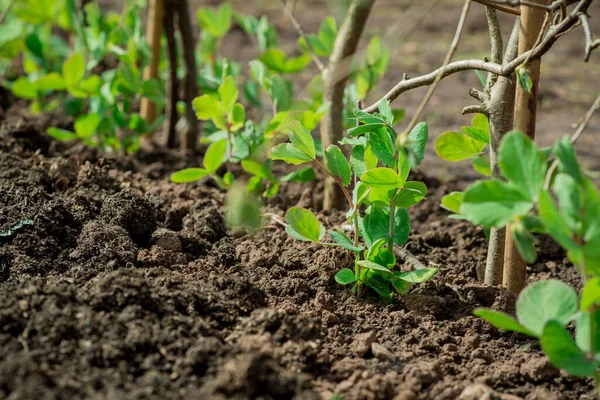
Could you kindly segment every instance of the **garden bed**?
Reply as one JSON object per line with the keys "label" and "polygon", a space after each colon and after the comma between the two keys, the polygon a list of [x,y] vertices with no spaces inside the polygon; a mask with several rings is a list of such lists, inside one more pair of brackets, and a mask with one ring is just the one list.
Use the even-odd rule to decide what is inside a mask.
{"label": "garden bed", "polygon": [[[442,183],[426,176],[418,176],[429,186],[428,198],[411,211],[412,234],[406,247],[423,263],[441,268],[434,279],[387,306],[371,296],[359,299],[333,280],[335,272],[354,263],[347,251],[306,245],[289,238],[274,217],[257,234],[227,233],[223,221],[222,193],[208,182],[185,185],[169,183],[168,172],[200,161],[165,152],[142,152],[134,157],[114,160],[99,158],[94,150],[51,143],[43,131],[48,124],[60,122],[60,117],[29,118],[13,107],[0,124],[0,355],[0,395],[10,398],[272,398],[327,399],[337,395],[344,399],[457,399],[465,389],[484,390],[473,384],[484,384],[502,393],[529,399],[593,398],[593,383],[570,377],[551,366],[535,341],[517,333],[503,333],[470,313],[480,305],[511,312],[515,299],[503,290],[478,286],[476,275],[485,262],[486,241],[482,230],[465,221],[451,220],[439,206],[440,198],[463,182]],[[553,242],[541,239],[540,258],[530,271],[530,281],[553,277],[577,284],[577,275]],[[318,201],[318,189],[293,183],[269,201],[268,212],[282,219],[286,208],[298,204],[312,208]],[[343,213],[323,213],[319,216],[328,228],[343,223]]]}

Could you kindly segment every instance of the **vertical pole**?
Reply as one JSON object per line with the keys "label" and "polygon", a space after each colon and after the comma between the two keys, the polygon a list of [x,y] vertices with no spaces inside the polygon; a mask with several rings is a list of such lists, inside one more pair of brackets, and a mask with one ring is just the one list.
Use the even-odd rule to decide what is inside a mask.
{"label": "vertical pole", "polygon": [[[533,83],[532,91],[528,92],[518,84],[516,88],[514,116],[514,129],[523,132],[533,139],[535,138],[537,99],[540,68],[540,59],[529,62],[525,67]],[[503,286],[514,293],[519,293],[525,285],[526,273],[526,263],[520,255],[511,235],[511,228],[510,224],[507,228],[504,261]],[[544,10],[528,6],[521,5],[521,23],[519,39],[518,54],[523,54],[533,47],[543,27],[545,14]],[[533,0],[541,4],[547,4],[547,0]]]}
{"label": "vertical pole", "polygon": [[181,35],[185,68],[184,87],[184,98],[186,105],[185,114],[187,122],[187,129],[181,141],[181,146],[182,150],[190,152],[196,151],[199,133],[199,126],[197,118],[192,106],[193,99],[198,95],[197,76],[195,53],[195,40],[193,35],[191,19],[187,0],[178,0],[178,14],[179,30]]}
{"label": "vertical pole", "polygon": [[[144,79],[158,79],[158,70],[160,58],[160,42],[164,17],[164,0],[150,0],[149,5],[146,38],[151,51],[151,59],[149,64],[144,71]],[[140,114],[149,124],[153,123],[156,117],[156,104],[150,101],[146,98],[142,98],[140,108]]]}
{"label": "vertical pole", "polygon": [[167,4],[165,8],[165,34],[167,42],[168,64],[168,77],[166,110],[167,119],[164,128],[164,142],[167,148],[174,148],[176,143],[176,126],[178,113],[176,107],[179,95],[179,85],[177,75],[177,48],[175,38],[175,15],[176,11],[171,4]]}

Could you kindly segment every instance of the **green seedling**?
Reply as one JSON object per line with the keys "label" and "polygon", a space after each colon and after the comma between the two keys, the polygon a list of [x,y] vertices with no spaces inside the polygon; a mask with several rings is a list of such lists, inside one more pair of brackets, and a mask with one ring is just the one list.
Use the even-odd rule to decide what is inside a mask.
{"label": "green seedling", "polygon": [[[551,151],[555,157],[552,168],[548,168],[548,152],[538,148],[531,139],[519,132],[511,132],[504,137],[499,150],[499,166],[504,180],[493,179],[474,183],[462,195],[454,194],[446,200],[447,207],[460,214],[464,218],[483,226],[500,228],[510,224],[510,233],[522,257],[532,263],[536,257],[534,233],[547,233],[567,251],[567,256],[580,272],[585,285],[579,301],[574,289],[559,281],[551,280],[536,283],[522,291],[517,304],[517,319],[491,310],[479,309],[474,313],[500,328],[520,332],[539,338],[543,349],[554,365],[575,376],[581,377],[592,376],[600,386],[598,371],[600,364],[599,346],[600,334],[598,327],[600,312],[598,308],[600,297],[600,195],[595,185],[578,163],[571,142],[568,137],[558,141]],[[575,341],[565,327],[571,320],[576,322]]]}
{"label": "green seedling", "polygon": [[[339,144],[351,146],[351,160],[347,160],[339,146],[333,144],[324,150],[324,162],[318,160],[315,143],[309,131],[297,121],[290,123],[289,142],[279,144],[269,151],[269,157],[274,160],[280,160],[293,165],[314,163],[335,180],[345,195],[349,206],[348,217],[352,231],[352,239],[343,230],[326,230],[310,210],[296,207],[287,210],[286,217],[288,234],[299,240],[313,242],[328,246],[339,246],[355,254],[354,269],[344,268],[336,274],[335,280],[341,284],[352,284],[353,292],[360,294],[364,286],[371,288],[385,300],[391,299],[394,291],[400,294],[406,294],[413,284],[429,281],[438,270],[430,268],[407,272],[394,271],[397,263],[393,249],[394,245],[403,245],[408,239],[410,226],[407,208],[421,201],[426,195],[426,186],[420,182],[407,181],[411,166],[416,165],[423,159],[428,130],[426,123],[420,123],[408,134],[397,135],[393,127],[394,115],[387,102],[382,102],[379,107],[380,113],[369,114],[358,109],[354,110],[358,126],[349,130],[349,136]],[[327,233],[334,243],[323,241]],[[352,182],[355,189],[349,189]]]}

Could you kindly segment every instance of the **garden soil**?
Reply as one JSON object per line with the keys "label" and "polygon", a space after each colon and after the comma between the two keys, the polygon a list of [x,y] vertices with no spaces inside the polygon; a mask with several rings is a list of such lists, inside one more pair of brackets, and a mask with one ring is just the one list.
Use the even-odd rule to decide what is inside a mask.
{"label": "garden soil", "polygon": [[[200,157],[149,147],[134,156],[112,156],[78,145],[55,144],[45,133],[47,126],[72,127],[72,121],[57,113],[34,117],[7,92],[0,93],[0,398],[15,399],[388,399],[405,400],[428,399],[594,399],[593,381],[573,378],[551,366],[535,341],[520,334],[501,332],[471,314],[479,305],[513,313],[515,297],[499,288],[483,287],[478,283],[485,260],[486,240],[481,229],[466,222],[452,219],[439,206],[441,196],[469,184],[468,166],[447,166],[432,155],[411,179],[425,181],[429,191],[427,199],[410,210],[412,232],[406,247],[421,263],[441,269],[434,279],[386,305],[370,294],[358,299],[333,280],[335,272],[354,263],[346,251],[306,244],[289,238],[280,223],[288,206],[298,205],[319,210],[320,184],[289,184],[265,206],[268,216],[262,229],[251,234],[227,231],[224,222],[223,193],[209,181],[182,185],[169,183],[168,175],[177,169],[200,165]],[[570,126],[586,109],[587,94],[569,86],[563,96],[547,87],[546,96],[556,96],[547,107],[553,110],[540,119],[542,142],[569,132]],[[578,276],[557,245],[545,237],[538,238],[539,260],[528,269],[529,282],[556,277],[578,287]],[[452,81],[438,93],[440,119],[430,124],[432,139],[445,129],[459,129],[464,120],[444,102],[451,98],[455,109],[469,101],[462,91],[469,82]],[[345,223],[343,212],[319,212],[319,217],[328,229]],[[599,149],[588,146],[582,157],[589,168],[597,167]],[[580,49],[562,53],[581,65]],[[483,27],[472,19],[469,32],[479,32]],[[439,27],[451,32],[442,22],[451,19],[440,14]],[[561,81],[562,74],[553,69],[548,76]],[[398,268],[408,271],[412,265],[400,260]],[[594,123],[589,134],[599,133],[600,124]],[[425,26],[426,35],[433,35],[431,26]],[[238,37],[239,47],[248,45]]]}

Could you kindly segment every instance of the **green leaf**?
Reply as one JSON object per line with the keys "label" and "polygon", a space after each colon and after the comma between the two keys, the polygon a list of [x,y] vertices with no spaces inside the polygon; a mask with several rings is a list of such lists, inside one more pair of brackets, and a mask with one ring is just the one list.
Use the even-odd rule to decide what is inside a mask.
{"label": "green leaf", "polygon": [[304,69],[311,61],[311,55],[307,54],[297,57],[288,59],[283,51],[277,48],[268,49],[259,59],[264,64],[272,70],[281,73],[295,73]]}
{"label": "green leaf", "polygon": [[245,118],[245,110],[244,106],[240,103],[236,103],[231,111],[228,115],[228,121],[230,125],[230,129],[233,133],[237,131],[244,126]]}
{"label": "green leaf", "polygon": [[63,77],[65,81],[66,87],[76,87],[83,78],[85,74],[85,61],[83,55],[80,53],[73,53],[64,63],[62,69]]}
{"label": "green leaf", "polygon": [[270,84],[269,93],[274,105],[275,109],[279,112],[288,110],[290,108],[292,101],[292,90],[290,82],[285,80],[279,75],[275,75],[269,79]]}
{"label": "green leaf", "polygon": [[533,82],[526,68],[522,66],[517,68],[515,72],[516,72],[518,80],[520,86],[530,94],[533,87]]}
{"label": "green leaf", "polygon": [[191,182],[199,180],[208,175],[209,175],[209,171],[205,169],[199,168],[188,168],[181,170],[171,174],[170,178],[171,182],[178,183],[184,183]]}
{"label": "green leaf", "polygon": [[302,151],[293,145],[289,143],[283,143],[274,147],[270,150],[268,155],[270,159],[277,160],[281,160],[289,164],[296,165],[312,161],[312,159]]}
{"label": "green leaf", "polygon": [[239,93],[233,77],[231,76],[227,76],[219,87],[218,92],[220,96],[221,102],[221,115],[228,114],[233,108],[238,98]]}
{"label": "green leaf", "polygon": [[216,38],[220,38],[226,35],[230,28],[232,21],[233,11],[229,3],[226,3],[216,11],[206,8],[202,8],[198,9],[197,14],[198,21],[201,28]]}
{"label": "green leaf", "polygon": [[554,202],[549,192],[545,190],[541,192],[538,204],[539,212],[541,220],[552,237],[562,246],[571,252],[579,247],[572,239],[573,233],[570,229],[567,222],[559,212],[554,204]]}
{"label": "green leaf", "polygon": [[553,320],[564,326],[571,320],[578,310],[578,297],[576,291],[564,282],[554,279],[547,279],[549,280],[539,281],[525,288],[520,295],[517,301],[517,318],[519,322],[537,336],[540,337],[544,331],[544,327],[549,321]]}
{"label": "green leaf", "polygon": [[527,214],[533,206],[533,204],[522,191],[502,181],[491,180],[489,181],[479,181],[472,185],[464,192],[460,212],[473,222],[488,227],[502,227],[509,223],[517,216]]}
{"label": "green leaf", "polygon": [[536,337],[536,335],[531,332],[526,328],[519,323],[516,319],[509,315],[502,312],[498,312],[490,309],[482,308],[478,308],[473,311],[473,314],[485,320],[497,328],[504,329],[504,330],[517,332]]}
{"label": "green leaf", "polygon": [[195,98],[192,103],[192,106],[196,113],[197,118],[201,120],[209,120],[215,117],[222,116],[221,110],[222,108],[220,102],[216,97],[206,94]]}
{"label": "green leaf", "polygon": [[379,102],[378,104],[378,108],[381,115],[386,121],[389,125],[390,124],[394,121],[394,116],[390,106],[390,102],[389,101],[384,99],[384,100]]}
{"label": "green leaf", "polygon": [[[225,199],[226,209],[225,219],[228,227],[241,228],[239,227],[254,229],[260,227],[262,221],[261,204],[256,195],[247,192],[246,188],[238,184],[234,184],[228,191]],[[229,185],[232,183],[225,182]]]}
{"label": "green leaf", "polygon": [[600,277],[595,277],[587,281],[582,291],[581,297],[580,308],[583,311],[588,311],[592,307],[600,303]]}
{"label": "green leaf", "polygon": [[60,141],[64,141],[76,139],[77,135],[73,132],[66,130],[54,127],[51,127],[47,129],[47,133],[55,139]]}
{"label": "green leaf", "polygon": [[77,136],[83,139],[87,139],[88,138],[95,133],[101,121],[100,115],[96,114],[87,114],[76,119],[74,125],[74,129]]}
{"label": "green leaf", "polygon": [[395,290],[401,295],[403,295],[409,292],[412,287],[411,283],[405,280],[396,278],[394,277],[392,280],[392,284]]}
{"label": "green leaf", "polygon": [[25,40],[25,44],[27,49],[36,57],[41,61],[44,61],[45,58],[43,52],[43,45],[38,35],[34,33],[27,36]]}
{"label": "green leaf", "polygon": [[394,119],[393,117],[393,120],[392,125],[395,125],[401,123],[405,116],[405,110],[403,109],[393,109],[392,111]]}
{"label": "green leaf", "polygon": [[545,159],[543,153],[539,151],[532,140],[521,132],[511,132],[506,134],[501,143],[498,158],[498,163],[504,177],[526,194],[531,201],[537,201],[540,192],[543,187],[547,168],[545,163]]}
{"label": "green leaf", "polygon": [[433,277],[439,270],[438,268],[425,268],[402,273],[394,273],[394,277],[413,283],[421,283],[426,282],[432,279]]}
{"label": "green leaf", "polygon": [[559,173],[554,180],[553,189],[558,201],[560,208],[560,212],[563,219],[572,231],[578,230],[578,224],[580,217],[580,210],[583,204],[582,193],[579,185],[575,179],[564,173]]}
{"label": "green leaf", "polygon": [[441,158],[447,161],[455,162],[471,158],[481,153],[486,145],[486,143],[472,138],[460,132],[453,132],[449,131],[441,134],[437,139],[435,145],[436,154]]}
{"label": "green leaf", "polygon": [[559,140],[554,147],[554,151],[559,162],[559,171],[569,175],[579,183],[583,182],[583,175],[569,137],[566,136]]}
{"label": "green leaf", "polygon": [[299,207],[291,207],[286,213],[285,220],[289,223],[289,227],[302,238],[306,241],[312,241],[318,243],[325,234],[325,229],[312,212],[307,209]]}
{"label": "green leaf", "polygon": [[591,354],[592,352],[592,340],[590,322],[593,314],[594,321],[593,350],[597,358],[600,354],[600,335],[598,330],[600,327],[600,310],[597,309],[592,312],[588,311],[579,313],[576,323],[576,329],[575,342],[580,349],[586,353]]}
{"label": "green leaf", "polygon": [[223,139],[212,143],[208,148],[203,159],[203,164],[206,170],[210,173],[215,173],[219,167],[223,162],[225,158],[227,149],[227,139]]}
{"label": "green leaf", "polygon": [[481,155],[475,155],[471,160],[473,168],[478,172],[485,176],[490,176],[491,174],[491,168],[490,163],[486,158]]}
{"label": "green leaf", "polygon": [[449,194],[444,196],[441,200],[441,207],[447,210],[458,214],[459,213],[463,198],[463,192],[452,192]]}
{"label": "green leaf", "polygon": [[25,77],[19,77],[13,84],[11,88],[12,93],[16,96],[20,98],[31,100],[37,98],[37,91],[36,86],[32,83]]}
{"label": "green leaf", "polygon": [[52,72],[40,78],[35,82],[35,86],[36,86],[38,90],[46,90],[53,91],[64,90],[66,86],[65,87],[65,82],[62,76],[56,72]]}
{"label": "green leaf", "polygon": [[367,171],[362,175],[361,180],[366,186],[373,188],[385,189],[390,190],[400,188],[404,183],[398,175],[393,169],[384,167],[376,168]]}
{"label": "green leaf", "polygon": [[367,209],[365,216],[361,219],[359,219],[359,227],[361,231],[361,235],[365,241],[366,245],[371,248],[373,244],[378,240],[383,239],[387,242],[389,230],[389,214],[385,212],[384,208],[376,204],[375,204]]}
{"label": "green leaf", "polygon": [[393,273],[389,269],[374,262],[366,260],[362,260],[357,262],[357,264],[364,268],[366,268],[372,270],[379,271],[391,274]]}
{"label": "green leaf", "polygon": [[312,167],[306,167],[301,169],[294,171],[286,175],[279,180],[285,182],[310,182],[315,180],[316,176]]}
{"label": "green leaf", "polygon": [[520,221],[516,223],[514,223],[510,226],[511,236],[520,254],[525,261],[529,264],[534,263],[537,257],[537,254],[534,245],[535,241],[535,237],[526,229]]}
{"label": "green leaf", "polygon": [[425,198],[427,193],[427,189],[425,184],[421,182],[411,181],[404,184],[400,192],[396,197],[396,206],[402,208],[407,208],[413,205],[418,203]]}
{"label": "green leaf", "polygon": [[476,114],[472,121],[472,126],[468,126],[462,127],[462,131],[467,135],[476,140],[489,144],[490,140],[490,131],[488,119],[484,114]]}
{"label": "green leaf", "polygon": [[569,334],[560,322],[551,320],[544,327],[540,342],[543,350],[549,358],[552,364],[557,367],[565,370],[570,374],[577,377],[585,377],[594,375],[598,367],[595,362],[587,358],[583,351],[579,349]]}
{"label": "green leaf", "polygon": [[353,241],[347,236],[343,233],[332,230],[330,230],[329,233],[333,240],[338,244],[345,249],[355,252],[359,252],[365,249],[361,246],[355,246]]}
{"label": "green leaf", "polygon": [[394,237],[393,242],[398,245],[404,245],[408,239],[410,232],[410,219],[408,213],[406,209],[397,209],[394,216],[395,223],[394,224]]}
{"label": "green leaf", "polygon": [[383,127],[374,131],[373,131],[368,134],[368,142],[373,152],[381,162],[391,167],[393,167],[395,163],[396,150],[393,138],[391,136],[386,128]]}
{"label": "green leaf", "polygon": [[247,172],[252,175],[254,175],[262,179],[273,180],[273,177],[270,169],[268,163],[260,162],[253,159],[248,158],[242,160],[241,163],[242,168]]}
{"label": "green leaf", "polygon": [[385,124],[384,122],[376,122],[374,123],[369,123],[357,126],[348,130],[348,134],[349,134],[354,137],[370,132],[372,132],[386,125]]}
{"label": "green leaf", "polygon": [[411,146],[418,159],[419,162],[423,160],[425,152],[425,149],[428,138],[428,127],[426,122],[420,122],[412,129],[408,136]]}
{"label": "green leaf", "polygon": [[357,280],[355,276],[353,271],[347,268],[345,268],[335,274],[335,281],[340,284],[345,285],[355,282]]}
{"label": "green leaf", "polygon": [[349,163],[346,158],[341,151],[340,148],[334,145],[329,145],[325,151],[326,165],[328,169],[335,177],[339,178],[342,185],[347,186],[349,185],[352,174]]}
{"label": "green leaf", "polygon": [[306,154],[310,159],[314,159],[316,156],[315,143],[310,131],[304,128],[299,121],[291,121],[288,126],[290,130],[289,135],[291,141],[294,146]]}

